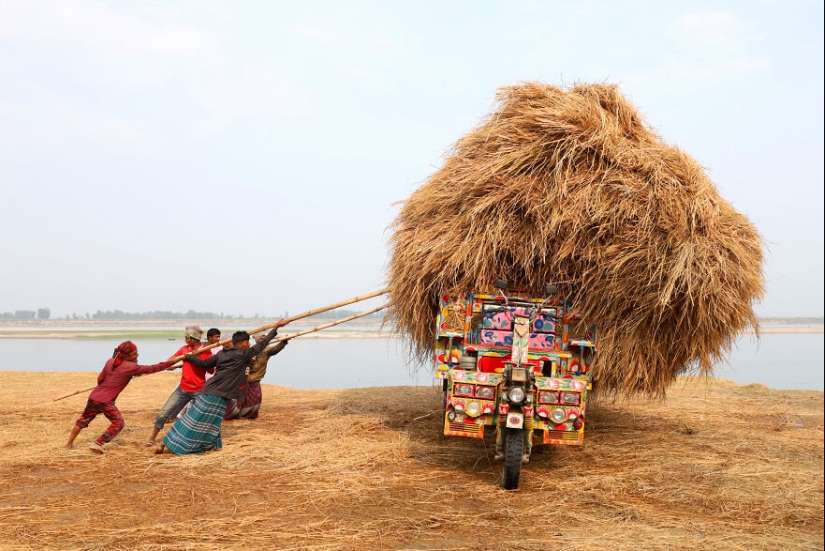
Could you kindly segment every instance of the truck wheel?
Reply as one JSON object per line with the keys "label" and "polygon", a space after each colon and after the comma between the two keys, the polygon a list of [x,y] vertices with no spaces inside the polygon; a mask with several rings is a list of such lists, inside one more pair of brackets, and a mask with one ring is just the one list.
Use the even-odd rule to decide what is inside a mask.
{"label": "truck wheel", "polygon": [[502,473],[501,487],[506,490],[514,490],[518,489],[522,467],[524,444],[524,436],[521,430],[517,429],[506,428],[504,435],[504,459]]}

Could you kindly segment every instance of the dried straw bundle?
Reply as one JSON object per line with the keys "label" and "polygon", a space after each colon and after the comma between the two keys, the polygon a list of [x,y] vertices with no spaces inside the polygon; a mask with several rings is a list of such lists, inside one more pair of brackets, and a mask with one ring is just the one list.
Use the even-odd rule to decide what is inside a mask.
{"label": "dried straw bundle", "polygon": [[568,91],[538,82],[499,89],[496,109],[478,127],[458,141],[442,166],[404,202],[391,228],[389,269],[390,317],[421,358],[431,352],[438,293],[491,289],[491,282],[499,276],[537,290],[547,283],[557,283],[561,296],[574,300],[587,324],[598,324],[601,349],[593,371],[602,394],[663,396],[677,375],[692,371],[708,375],[747,324],[759,329],[752,305],[765,292],[762,274],[763,243],[753,224],[722,198],[699,164],[681,150],[664,143],[614,85],[576,85]]}

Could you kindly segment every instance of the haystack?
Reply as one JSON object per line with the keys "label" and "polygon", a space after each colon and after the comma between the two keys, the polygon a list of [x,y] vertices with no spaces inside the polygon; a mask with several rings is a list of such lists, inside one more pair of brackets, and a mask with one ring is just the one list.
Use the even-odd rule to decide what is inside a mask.
{"label": "haystack", "polygon": [[573,300],[583,317],[581,324],[597,324],[600,336],[599,353],[593,368],[599,394],[664,396],[668,386],[682,373],[710,375],[741,332],[750,325],[759,331],[752,304],[763,296],[763,242],[753,224],[722,198],[700,164],[678,148],[666,144],[614,85],[577,85],[567,90],[538,82],[500,88],[494,111],[451,149],[443,165],[404,202],[390,229],[391,258],[388,269],[390,318],[422,359],[432,352],[438,296],[443,292],[492,291],[493,279],[500,277],[538,291],[547,283],[556,283],[560,296]]}

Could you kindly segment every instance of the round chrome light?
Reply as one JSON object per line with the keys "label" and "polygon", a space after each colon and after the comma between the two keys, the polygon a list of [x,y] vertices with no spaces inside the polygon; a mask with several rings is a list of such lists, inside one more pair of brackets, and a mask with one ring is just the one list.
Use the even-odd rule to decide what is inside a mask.
{"label": "round chrome light", "polygon": [[466,408],[466,412],[469,416],[473,417],[477,417],[481,412],[481,408],[479,402],[470,402]]}
{"label": "round chrome light", "polygon": [[526,396],[524,389],[519,386],[511,388],[508,392],[508,400],[512,403],[518,404],[523,402]]}
{"label": "round chrome light", "polygon": [[552,410],[550,417],[553,422],[557,424],[563,423],[567,420],[567,416],[565,410],[561,408],[556,408]]}

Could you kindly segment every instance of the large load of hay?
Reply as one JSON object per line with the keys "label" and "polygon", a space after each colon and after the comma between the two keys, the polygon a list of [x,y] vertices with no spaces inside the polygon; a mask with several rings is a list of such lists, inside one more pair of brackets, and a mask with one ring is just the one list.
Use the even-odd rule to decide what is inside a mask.
{"label": "large load of hay", "polygon": [[412,351],[423,358],[432,351],[439,294],[446,292],[490,291],[497,276],[538,291],[547,283],[558,284],[559,296],[571,299],[583,316],[582,323],[599,326],[599,353],[592,368],[600,394],[662,396],[678,375],[692,372],[708,376],[746,326],[758,327],[752,304],[763,295],[763,243],[754,225],[721,197],[699,163],[677,148],[664,143],[614,85],[578,85],[566,90],[536,82],[499,89],[496,108],[479,126],[457,142],[441,167],[403,203],[390,231],[391,258],[389,263],[390,319],[410,342]]}

